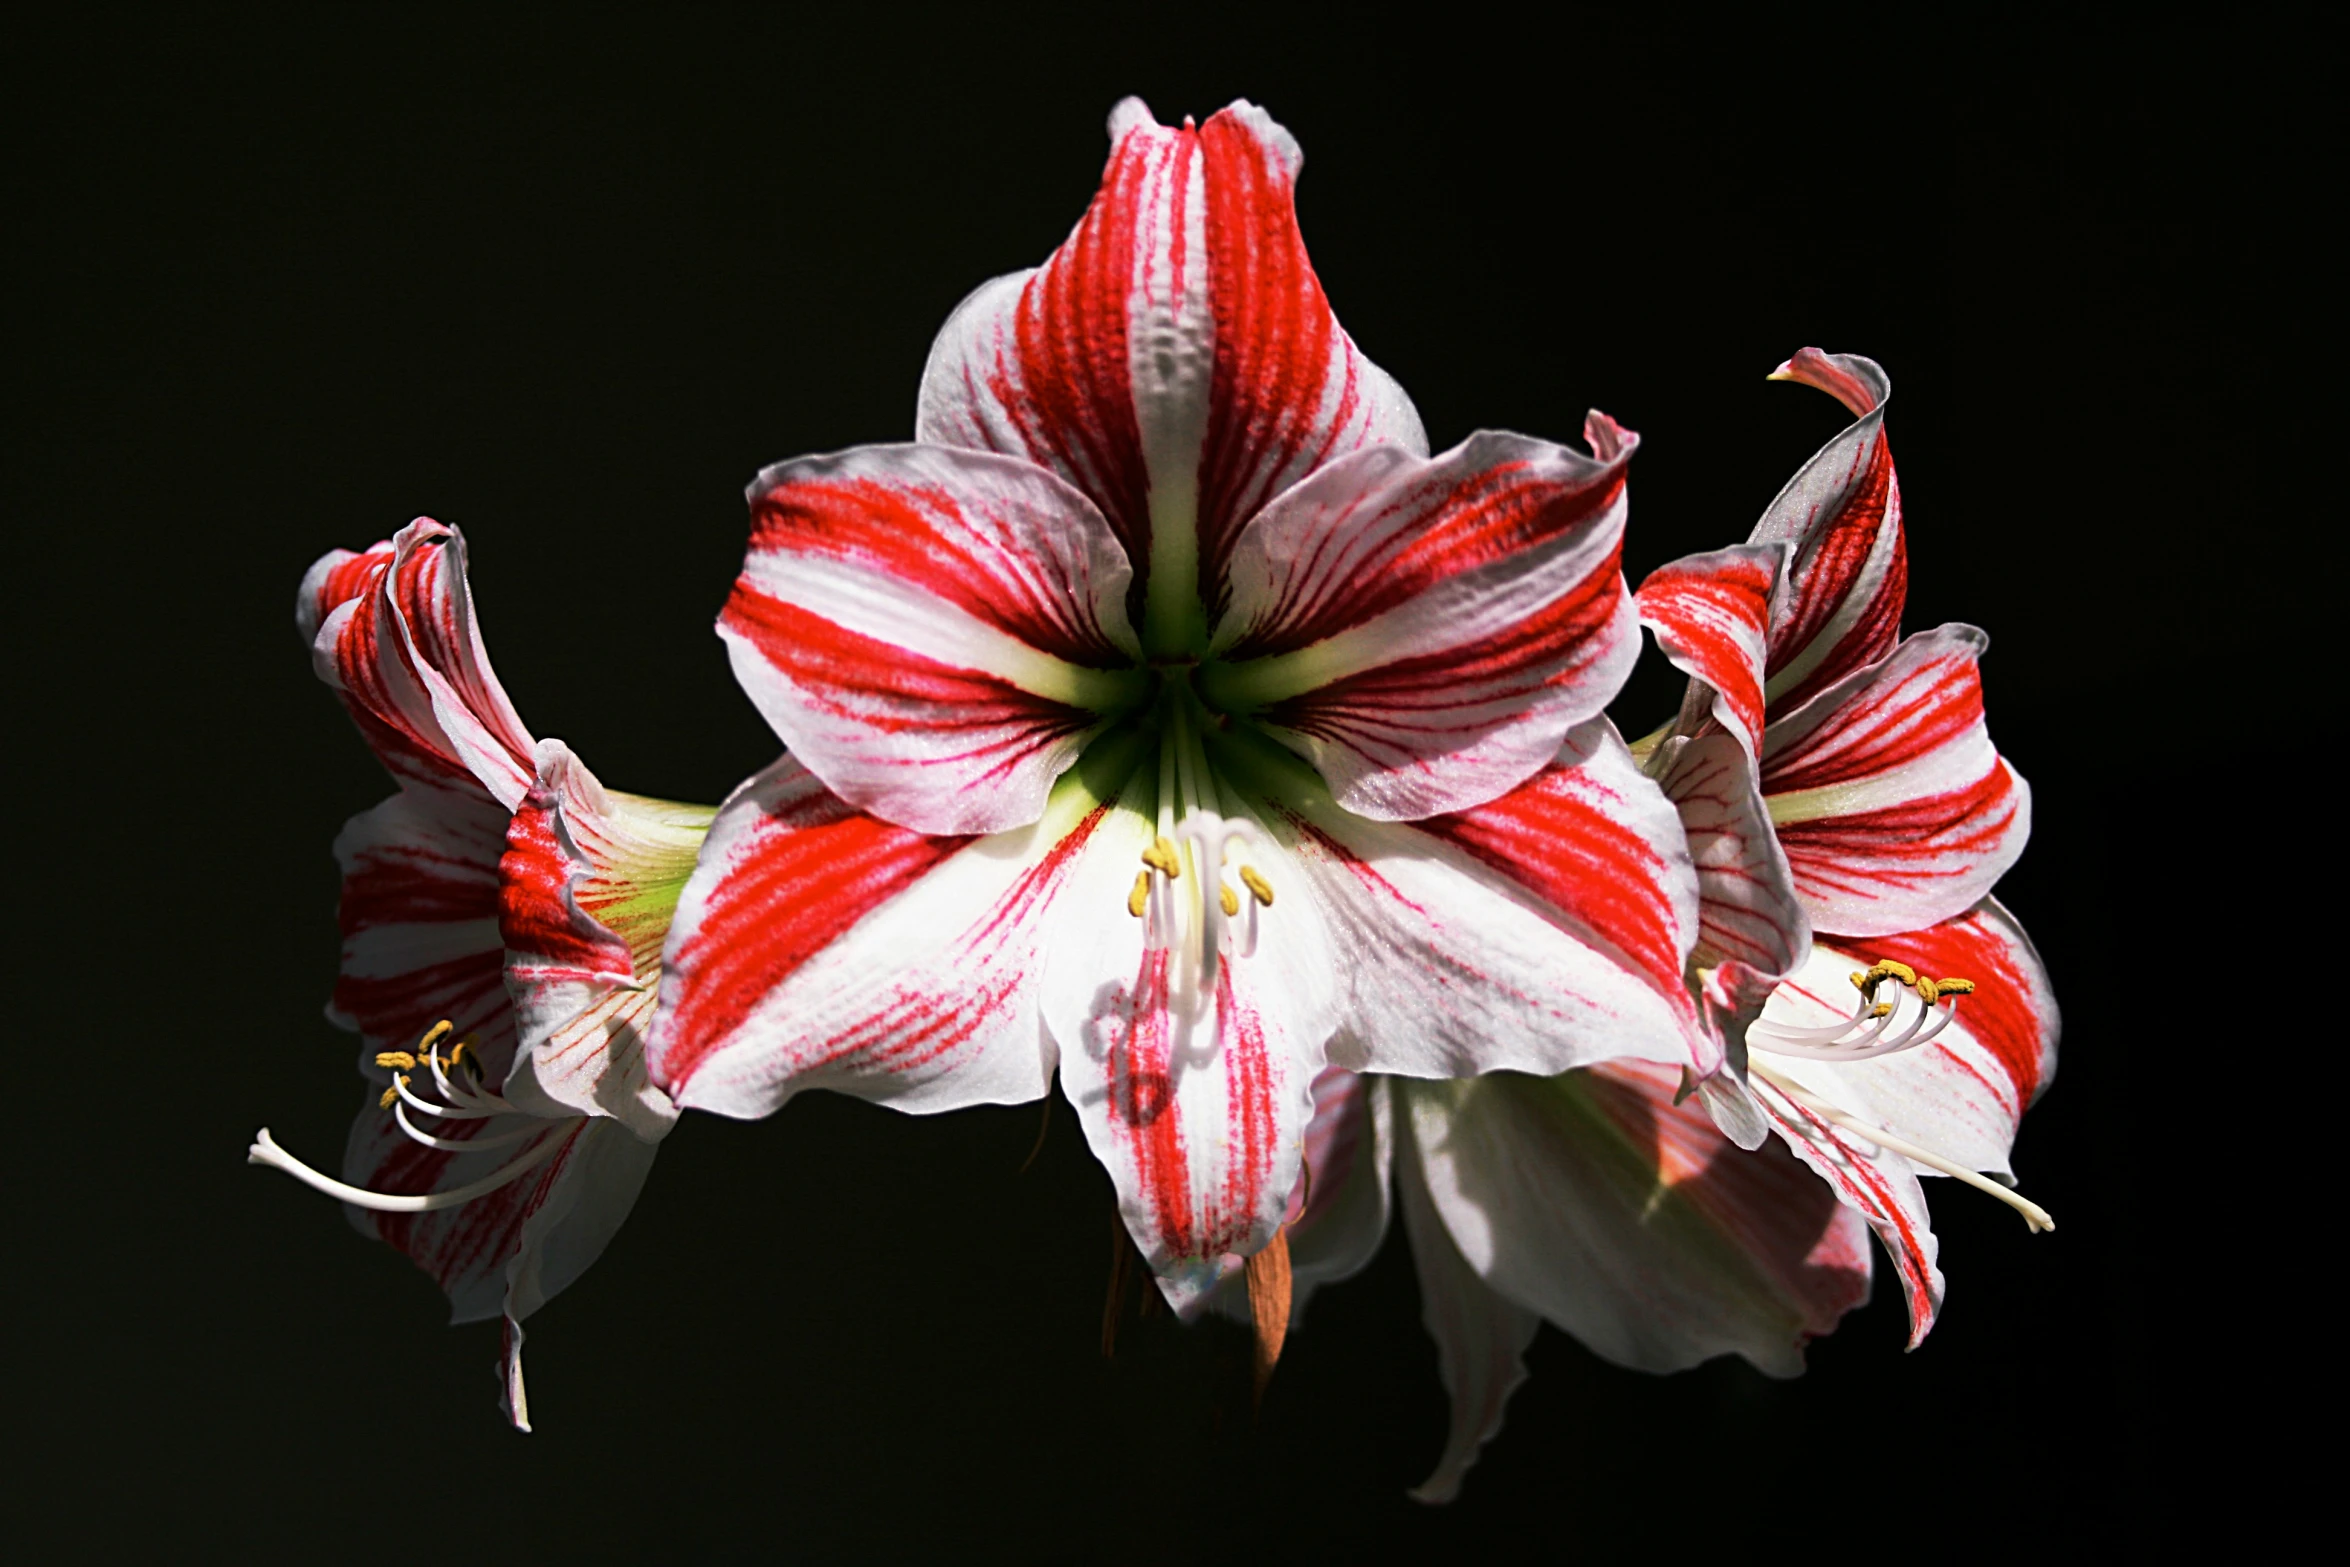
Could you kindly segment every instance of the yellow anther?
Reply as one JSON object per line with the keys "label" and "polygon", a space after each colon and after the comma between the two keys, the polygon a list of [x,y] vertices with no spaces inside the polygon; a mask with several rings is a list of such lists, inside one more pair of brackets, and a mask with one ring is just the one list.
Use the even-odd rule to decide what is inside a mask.
{"label": "yellow anther", "polygon": [[1870,1010],[1869,1016],[1880,1018],[1890,1015],[1895,1009],[1892,1003],[1879,1003]]}
{"label": "yellow anther", "polygon": [[1936,982],[1940,993],[1945,996],[1972,994],[1977,988],[1973,981],[1961,978],[1945,978]]}
{"label": "yellow anther", "polygon": [[1850,981],[1856,988],[1865,994],[1869,988],[1870,982],[1869,976],[1862,971],[1852,971],[1849,976]]}
{"label": "yellow anther", "polygon": [[1126,904],[1129,914],[1139,919],[1143,916],[1147,902],[1150,883],[1150,872],[1146,870],[1138,872]]}
{"label": "yellow anther", "polygon": [[1868,978],[1873,981],[1888,977],[1897,978],[1903,985],[1915,985],[1918,976],[1915,971],[1907,965],[1895,960],[1879,960],[1868,972]]}
{"label": "yellow anther", "polygon": [[478,1075],[481,1069],[480,1052],[476,1036],[468,1034],[453,1046],[447,1058],[447,1066],[454,1069],[470,1053],[472,1058],[468,1068]]}
{"label": "yellow anther", "polygon": [[1926,1005],[1931,1006],[1938,998],[1938,989],[1937,982],[1929,977],[1921,975],[1912,987]]}
{"label": "yellow anther", "polygon": [[1181,871],[1181,862],[1173,843],[1163,836],[1155,838],[1152,844],[1142,852],[1141,859],[1143,864],[1173,879],[1179,878]]}
{"label": "yellow anther", "polygon": [[1222,909],[1227,918],[1237,917],[1240,910],[1240,897],[1228,884],[1219,883],[1219,898]]}
{"label": "yellow anther", "polygon": [[379,1099],[379,1109],[390,1109],[398,1099],[398,1094],[396,1088],[386,1088]]}
{"label": "yellow anther", "polygon": [[1252,866],[1244,865],[1239,870],[1240,878],[1249,891],[1262,906],[1270,907],[1274,900],[1273,890],[1268,880]]}
{"label": "yellow anther", "polygon": [[437,1044],[454,1032],[453,1023],[445,1019],[433,1025],[422,1037],[415,1048],[415,1054],[420,1057],[428,1055]]}
{"label": "yellow anther", "polygon": [[417,1063],[416,1057],[409,1052],[396,1050],[379,1053],[375,1058],[375,1064],[382,1068],[413,1069]]}

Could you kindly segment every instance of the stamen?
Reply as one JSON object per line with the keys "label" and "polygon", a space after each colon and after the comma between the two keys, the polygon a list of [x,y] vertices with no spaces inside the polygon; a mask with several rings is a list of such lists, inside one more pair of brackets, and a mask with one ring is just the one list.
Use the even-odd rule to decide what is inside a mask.
{"label": "stamen", "polygon": [[1219,901],[1226,918],[1237,917],[1241,908],[1239,896],[1229,884],[1219,883]]}
{"label": "stamen", "polygon": [[[1750,1047],[1783,1055],[1842,1062],[1864,1060],[1923,1045],[1941,1033],[1954,1020],[1958,996],[1974,993],[1974,983],[1963,979],[1934,980],[1894,960],[1882,960],[1865,971],[1853,971],[1848,977],[1861,994],[1859,1008],[1848,1023],[1822,1028],[1798,1028],[1760,1018],[1748,1028],[1747,1041]],[[1919,997],[1919,1009],[1904,1028],[1894,1029],[1900,1010],[1901,988],[1890,1003],[1873,1000],[1888,980]]]}
{"label": "stamen", "polygon": [[391,1109],[398,1101],[399,1095],[397,1086],[386,1088],[378,1101],[379,1109]]}
{"label": "stamen", "polygon": [[1795,1103],[1886,1151],[1902,1156],[1991,1195],[2020,1213],[2033,1233],[2052,1232],[2056,1225],[2047,1211],[2015,1191],[1956,1162],[1848,1115],[1775,1073],[1750,1065],[1750,1070]]}
{"label": "stamen", "polygon": [[414,1195],[386,1194],[350,1185],[311,1168],[283,1150],[263,1127],[248,1151],[248,1163],[270,1166],[281,1170],[314,1189],[345,1202],[374,1211],[417,1213],[456,1207],[501,1188],[545,1162],[568,1142],[568,1133],[558,1133],[562,1123],[548,1123],[546,1135],[520,1157],[486,1177],[446,1191]]}
{"label": "stamen", "polygon": [[381,1068],[412,1069],[418,1064],[416,1056],[406,1051],[389,1051],[379,1053],[375,1058],[375,1065]]}
{"label": "stamen", "polygon": [[1158,836],[1141,854],[1142,863],[1149,868],[1157,870],[1172,880],[1181,878],[1181,861],[1174,844],[1166,836]]}
{"label": "stamen", "polygon": [[1143,917],[1149,896],[1151,883],[1150,870],[1138,872],[1126,905],[1129,915],[1138,918]]}
{"label": "stamen", "polygon": [[454,1026],[451,1021],[444,1019],[432,1025],[421,1038],[416,1048],[416,1053],[420,1056],[430,1053],[441,1041],[454,1033]]}
{"label": "stamen", "polygon": [[1266,908],[1272,906],[1274,899],[1273,889],[1265,877],[1252,866],[1243,864],[1238,871],[1241,880],[1258,903]]}

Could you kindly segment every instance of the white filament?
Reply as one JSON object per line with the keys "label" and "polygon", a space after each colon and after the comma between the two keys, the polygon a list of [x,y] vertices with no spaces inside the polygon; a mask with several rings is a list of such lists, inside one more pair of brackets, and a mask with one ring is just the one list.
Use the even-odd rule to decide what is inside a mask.
{"label": "white filament", "polygon": [[1939,1172],[1993,1196],[2020,1213],[2034,1233],[2054,1230],[2053,1217],[2044,1209],[2009,1188],[1939,1154],[1855,1118],[1782,1077],[1761,1068],[1752,1070],[1788,1099],[1882,1149]]}
{"label": "white filament", "polygon": [[[1798,1028],[1761,1018],[1749,1027],[1745,1040],[1750,1048],[1796,1058],[1841,1062],[1867,1060],[1924,1045],[1935,1038],[1954,1020],[1958,996],[1946,996],[1942,1007],[1931,1006],[1906,987],[1899,987],[1890,1011],[1874,1016],[1873,994],[1883,983],[1897,983],[1887,978],[1863,991],[1855,1016],[1844,1023],[1824,1028]],[[1894,1031],[1907,1012],[1906,1025]]]}
{"label": "white filament", "polygon": [[517,1159],[488,1176],[449,1190],[415,1195],[386,1194],[347,1184],[313,1169],[283,1150],[274,1140],[266,1127],[260,1130],[248,1153],[248,1162],[278,1168],[316,1190],[356,1206],[382,1212],[427,1212],[459,1206],[503,1187],[550,1158],[567,1140],[559,1123],[549,1123],[547,1135]]}

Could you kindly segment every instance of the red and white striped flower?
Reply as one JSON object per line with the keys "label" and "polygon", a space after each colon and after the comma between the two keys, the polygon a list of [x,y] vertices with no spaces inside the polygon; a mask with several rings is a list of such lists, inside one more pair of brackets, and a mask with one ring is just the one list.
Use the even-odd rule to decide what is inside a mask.
{"label": "red and white striped flower", "polygon": [[449,1293],[456,1322],[504,1316],[502,1391],[511,1420],[528,1430],[520,1321],[592,1264],[630,1209],[676,1109],[647,1078],[641,1039],[670,915],[713,812],[606,791],[560,741],[533,741],[492,673],[475,623],[458,532],[423,518],[365,552],[332,551],[303,580],[296,615],[320,676],[335,689],[400,791],[348,823],[334,845],[342,869],[343,964],[328,1016],[360,1034],[368,1095],[349,1136],[340,1181],[302,1164],[261,1131],[249,1155],[348,1203],[354,1223],[408,1255]]}
{"label": "red and white striped flower", "polygon": [[1307,260],[1293,213],[1297,144],[1251,104],[1170,129],[1130,99],[1111,118],[1112,154],[1092,208],[1045,266],[982,286],[947,321],[926,366],[915,441],[778,464],[753,483],[749,558],[719,625],[743,685],[791,751],[723,806],[671,932],[652,1050],[654,1080],[685,1106],[760,1117],[806,1087],[831,1087],[923,1112],[1042,1096],[1056,1073],[1116,1185],[1125,1223],[1179,1309],[1276,1236],[1297,1183],[1312,1082],[1327,1065],[1443,1078],[1504,1068],[1547,1073],[1622,1056],[1710,1074],[1719,1058],[1682,979],[1697,908],[1675,812],[1601,715],[1638,647],[1618,560],[1630,435],[1594,413],[1581,451],[1490,432],[1432,458],[1411,402],[1341,331]]}
{"label": "red and white striped flower", "polygon": [[2025,844],[2029,794],[1987,738],[1976,666],[1983,634],[1957,625],[1896,641],[1906,571],[1897,486],[1881,427],[1888,382],[1873,361],[1806,350],[1777,373],[1838,394],[1859,417],[1782,491],[1748,543],[1662,567],[1639,589],[1639,614],[1692,684],[1678,720],[1637,748],[1681,813],[1700,893],[1688,981],[1728,1043],[1729,1070],[1698,1086],[1649,1061],[1614,1061],[1556,1077],[1328,1085],[1316,1111],[1323,1140],[1383,1149],[1325,1184],[1296,1228],[1342,1271],[1371,1255],[1386,1208],[1360,1188],[1391,1161],[1454,1414],[1449,1445],[1419,1496],[1447,1500],[1498,1424],[1536,1326],[1547,1319],[1617,1364],[1665,1372],[1731,1352],[1778,1376],[1802,1371],[1802,1346],[1867,1297],[1874,1228],[1904,1285],[1916,1345],[1930,1329],[1943,1291],[1919,1176],[1949,1175],[2002,1197],[2041,1230],[2049,1216],[2013,1192],[2008,1155],[2022,1113],[2052,1075],[2058,1020],[2047,976],[2023,931],[1988,893]]}

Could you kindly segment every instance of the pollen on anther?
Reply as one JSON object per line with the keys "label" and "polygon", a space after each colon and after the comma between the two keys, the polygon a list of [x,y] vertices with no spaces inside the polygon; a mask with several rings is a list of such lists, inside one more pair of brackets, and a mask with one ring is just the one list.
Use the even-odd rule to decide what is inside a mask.
{"label": "pollen on anther", "polygon": [[1162,836],[1156,838],[1140,855],[1143,864],[1164,874],[1171,879],[1180,878],[1181,864],[1174,843]]}
{"label": "pollen on anther", "polygon": [[1227,884],[1220,883],[1218,888],[1220,905],[1227,918],[1237,917],[1240,910],[1240,899],[1237,893]]}
{"label": "pollen on anther", "polygon": [[1274,894],[1270,882],[1252,866],[1243,864],[1239,871],[1239,876],[1254,898],[1263,906],[1270,907],[1274,901]]}
{"label": "pollen on anther", "polygon": [[375,1059],[375,1065],[381,1068],[412,1069],[417,1065],[417,1058],[409,1052],[396,1050],[378,1053]]}
{"label": "pollen on anther", "polygon": [[454,1032],[454,1024],[449,1020],[443,1019],[427,1030],[416,1045],[416,1054],[420,1056],[429,1054],[437,1044]]}
{"label": "pollen on anther", "polygon": [[1150,872],[1145,870],[1138,873],[1126,903],[1127,911],[1134,917],[1139,918],[1143,916],[1147,904],[1150,881]]}

